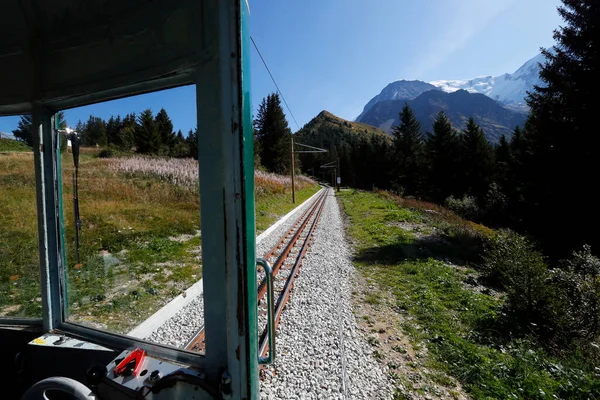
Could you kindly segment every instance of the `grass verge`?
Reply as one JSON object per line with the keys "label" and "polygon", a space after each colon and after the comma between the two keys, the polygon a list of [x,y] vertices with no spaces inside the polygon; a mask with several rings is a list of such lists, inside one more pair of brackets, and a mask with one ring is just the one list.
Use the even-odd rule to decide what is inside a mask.
{"label": "grass verge", "polygon": [[478,273],[467,266],[478,257],[477,243],[492,231],[482,226],[470,223],[437,206],[412,200],[403,200],[386,194],[346,191],[338,195],[349,220],[348,232],[356,251],[355,264],[363,275],[393,293],[396,303],[393,307],[397,313],[410,317],[402,328],[415,343],[425,343],[431,355],[425,362],[427,368],[444,372],[456,378],[474,399],[553,399],[557,398],[582,399],[598,398],[600,389],[597,366],[589,365],[581,355],[566,351],[561,357],[548,355],[535,341],[534,337],[501,337],[495,332],[489,331],[489,321],[499,317],[504,297],[487,289],[475,290],[476,283],[473,278]]}

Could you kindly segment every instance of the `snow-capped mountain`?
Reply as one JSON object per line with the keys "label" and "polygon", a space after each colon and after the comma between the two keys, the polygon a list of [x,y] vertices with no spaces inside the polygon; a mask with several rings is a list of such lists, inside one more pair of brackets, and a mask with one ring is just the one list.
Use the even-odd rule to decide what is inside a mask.
{"label": "snow-capped mountain", "polygon": [[506,106],[512,106],[514,107],[525,106],[525,99],[527,95],[527,91],[531,91],[534,85],[540,85],[539,70],[538,63],[545,63],[545,57],[541,53],[529,60],[513,73],[511,74],[506,73],[496,77],[490,76],[477,78],[466,80],[436,80],[429,83],[447,92],[453,92],[462,89],[466,90],[472,93],[481,93],[493,99]]}
{"label": "snow-capped mountain", "polygon": [[435,90],[441,90],[441,89],[431,84],[417,80],[412,81],[400,80],[401,81],[396,81],[389,84],[380,92],[380,94],[372,98],[365,106],[361,114],[355,120],[360,122],[365,113],[377,103],[383,101],[396,100],[403,99],[410,100],[414,99],[426,91]]}

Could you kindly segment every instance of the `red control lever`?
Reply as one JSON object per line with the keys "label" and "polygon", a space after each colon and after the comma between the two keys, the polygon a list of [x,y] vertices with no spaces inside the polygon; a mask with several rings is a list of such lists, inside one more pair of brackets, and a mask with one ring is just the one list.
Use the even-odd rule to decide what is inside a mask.
{"label": "red control lever", "polygon": [[146,354],[145,350],[137,348],[126,357],[114,368],[113,372],[115,376],[130,376],[132,375],[137,376],[145,358]]}

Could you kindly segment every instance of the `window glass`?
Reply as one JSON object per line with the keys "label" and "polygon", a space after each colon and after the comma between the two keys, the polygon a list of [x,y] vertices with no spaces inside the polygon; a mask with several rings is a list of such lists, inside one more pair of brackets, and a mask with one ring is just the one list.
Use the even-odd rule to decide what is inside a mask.
{"label": "window glass", "polygon": [[[200,250],[201,243],[197,152],[195,102],[172,109],[162,109],[163,99],[184,94],[193,99],[194,87],[185,87],[65,111],[66,127],[64,134],[69,143],[62,156],[63,202],[67,251],[68,321],[112,332],[152,339],[160,343],[180,345],[153,334],[160,326],[155,319],[150,328],[139,330],[140,326],[177,296],[187,296],[189,288],[198,284],[202,277]],[[199,327],[203,322],[200,314],[193,322]],[[79,154],[77,166],[77,147],[79,143]],[[158,322],[167,322],[163,316]]]}
{"label": "window glass", "polygon": [[32,142],[31,119],[30,115],[20,117],[0,117],[0,318],[41,318],[42,310],[39,270],[38,233],[36,211],[36,194]]}

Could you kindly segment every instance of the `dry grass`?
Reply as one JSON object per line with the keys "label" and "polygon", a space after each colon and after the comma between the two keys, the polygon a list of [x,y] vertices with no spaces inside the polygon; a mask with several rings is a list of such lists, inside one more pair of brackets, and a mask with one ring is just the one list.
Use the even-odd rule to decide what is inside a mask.
{"label": "dry grass", "polygon": [[[127,158],[106,159],[111,170],[133,174],[138,174],[163,180],[171,184],[191,188],[198,187],[199,171],[198,161],[190,158],[182,159],[174,159],[147,157],[131,157]],[[288,193],[291,189],[291,177],[262,171],[255,171],[255,184],[257,196],[267,194]],[[298,176],[296,179],[296,189],[301,190],[306,188],[315,186],[316,182],[311,179],[304,176]]]}
{"label": "dry grass", "polygon": [[[291,189],[291,177],[279,175],[262,171],[255,171],[255,193],[257,197],[265,194],[288,193]],[[316,182],[308,177],[302,176],[297,176],[295,179],[296,190],[301,190],[315,186]]]}
{"label": "dry grass", "polygon": [[[198,190],[198,162],[191,159],[169,159],[134,157],[119,159],[101,159],[96,157],[98,149],[89,148],[81,153],[79,179],[79,195],[82,226],[80,234],[81,264],[77,264],[75,257],[72,176],[74,170],[71,154],[62,155],[63,200],[67,254],[68,297],[73,320],[113,331],[125,332],[202,277],[198,249],[202,241],[197,233],[201,226]],[[41,316],[33,154],[0,155],[0,315],[27,317]],[[258,173],[256,180],[256,207],[263,212],[257,214],[257,226],[263,228],[293,208],[287,185],[289,179],[272,174]],[[314,182],[299,178],[299,202],[319,189]],[[171,238],[184,236],[192,239],[180,243]]]}
{"label": "dry grass", "polygon": [[412,198],[404,198],[385,191],[379,191],[378,194],[384,197],[392,200],[401,207],[420,212],[424,215],[439,228],[443,229],[449,233],[454,235],[463,234],[484,240],[493,237],[495,234],[493,230],[483,225],[469,221],[461,217],[452,211],[438,204]]}

